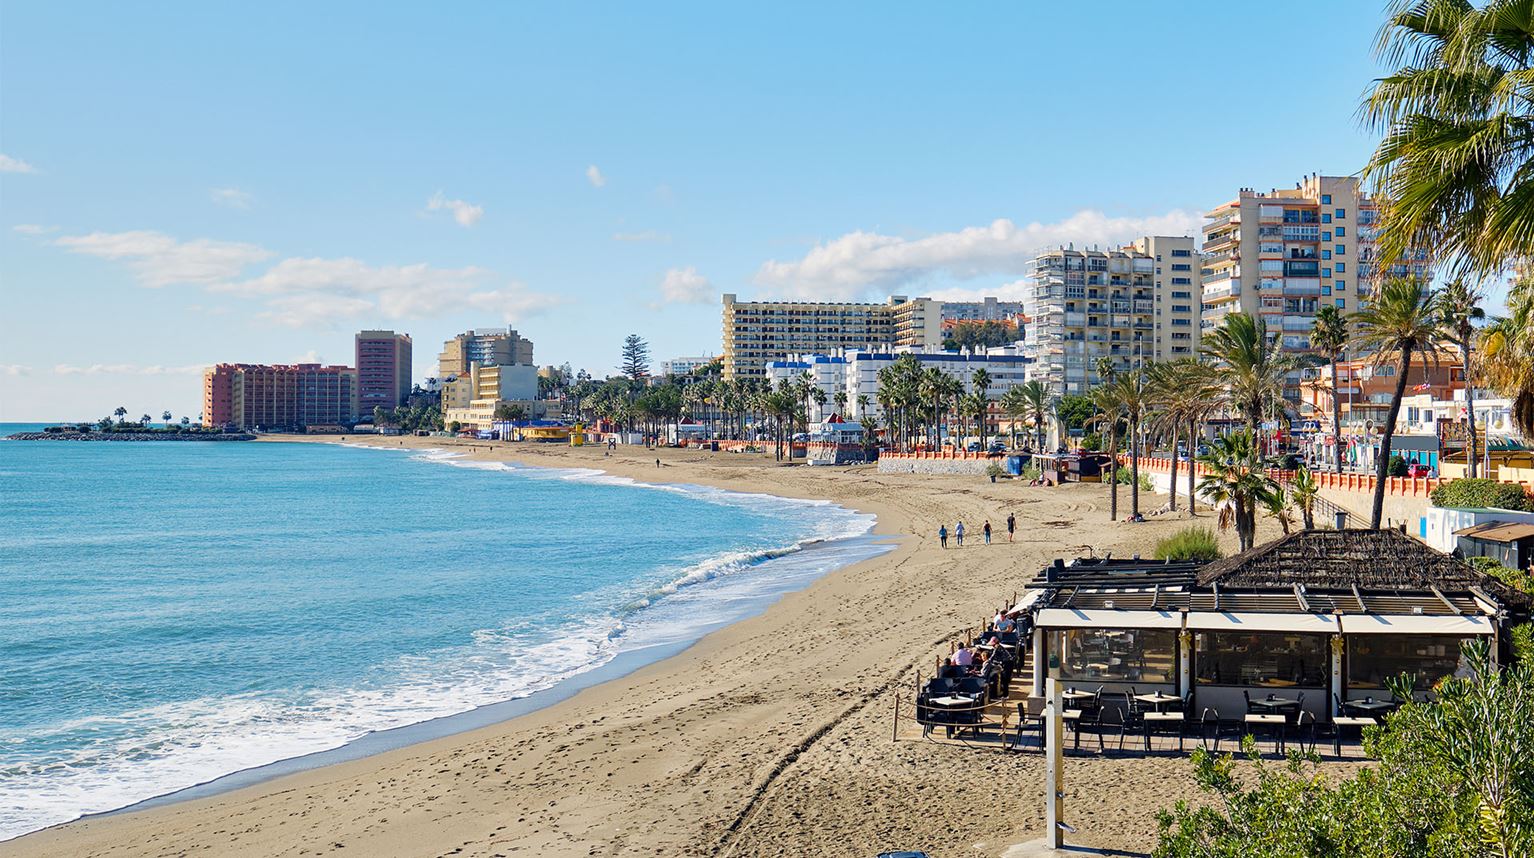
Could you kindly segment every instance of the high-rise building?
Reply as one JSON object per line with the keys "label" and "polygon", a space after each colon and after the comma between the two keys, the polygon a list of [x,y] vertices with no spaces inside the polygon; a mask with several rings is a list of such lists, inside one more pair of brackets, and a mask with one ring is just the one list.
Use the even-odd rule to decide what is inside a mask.
{"label": "high-rise building", "polygon": [[1043,251],[1033,259],[1031,278],[1033,291],[1026,334],[1027,353],[1034,358],[1033,377],[1046,383],[1054,394],[1082,394],[1100,381],[1096,367],[1100,358],[1109,357],[1116,372],[1149,362],[1194,356],[1197,352],[1200,310],[1195,284],[1198,257],[1193,237],[1147,236],[1116,250],[1076,250],[1070,247]]}
{"label": "high-rise building", "polygon": [[279,365],[219,364],[204,371],[203,423],[210,426],[233,426],[245,429],[300,429],[311,426],[347,425],[356,421],[358,405],[358,372],[352,367],[311,364]]}
{"label": "high-rise building", "polygon": [[999,321],[1015,323],[1016,317],[1025,313],[1025,303],[1021,301],[1000,301],[993,297],[984,297],[981,301],[967,302],[941,302],[941,318],[944,324],[967,322]]}
{"label": "high-rise building", "polygon": [[838,302],[738,301],[736,294],[723,294],[723,373],[726,378],[765,378],[767,362],[797,354],[834,352],[846,348],[871,348],[900,345],[929,349],[941,348],[941,304],[928,298],[891,297],[886,303]]}
{"label": "high-rise building", "polygon": [[441,405],[444,422],[449,425],[456,422],[465,427],[487,429],[493,420],[497,406],[503,403],[520,403],[526,416],[543,416],[531,412],[538,408],[538,370],[530,365],[482,365],[474,363],[467,372],[444,385]]}
{"label": "high-rise building", "polygon": [[660,361],[658,374],[662,376],[683,376],[688,375],[700,368],[714,362],[717,358],[710,356],[693,356],[691,357],[678,357]]}
{"label": "high-rise building", "polygon": [[[1427,254],[1419,251],[1386,270],[1380,270],[1375,245],[1379,213],[1375,202],[1362,191],[1357,177],[1312,174],[1289,189],[1275,189],[1265,194],[1243,187],[1236,198],[1205,214],[1202,277],[1202,326],[1206,330],[1219,324],[1226,314],[1237,311],[1262,318],[1271,334],[1276,332],[1285,351],[1309,351],[1309,335],[1317,308],[1329,304],[1348,314],[1359,309],[1381,276],[1429,276]],[[1298,397],[1298,374],[1287,391],[1290,398]]]}
{"label": "high-rise building", "polygon": [[516,329],[476,329],[456,336],[446,342],[438,360],[438,379],[445,379],[466,374],[471,366],[533,365],[533,342],[520,336]]}
{"label": "high-rise building", "polygon": [[409,334],[397,334],[392,331],[366,330],[355,335],[355,364],[358,375],[359,414],[371,415],[375,407],[391,409],[405,403],[411,389],[412,363],[412,342]]}

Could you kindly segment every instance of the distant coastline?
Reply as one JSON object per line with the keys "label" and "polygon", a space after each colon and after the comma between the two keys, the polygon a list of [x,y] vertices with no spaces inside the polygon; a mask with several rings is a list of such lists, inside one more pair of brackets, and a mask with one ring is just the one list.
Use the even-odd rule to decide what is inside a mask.
{"label": "distant coastline", "polygon": [[6,440],[35,441],[193,441],[201,442],[214,441],[255,441],[255,435],[248,433],[186,432],[149,431],[143,432],[126,431],[122,432],[109,431],[105,432],[44,432],[28,431],[5,436]]}

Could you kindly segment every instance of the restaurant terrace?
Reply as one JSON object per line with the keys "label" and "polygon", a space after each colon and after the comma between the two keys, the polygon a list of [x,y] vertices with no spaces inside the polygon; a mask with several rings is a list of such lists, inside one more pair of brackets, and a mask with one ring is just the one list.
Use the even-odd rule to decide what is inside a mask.
{"label": "restaurant terrace", "polygon": [[1299,531],[1230,558],[1206,564],[1118,558],[1059,559],[1036,575],[1008,614],[1010,635],[981,634],[976,644],[993,652],[1005,640],[1019,681],[965,686],[963,677],[918,692],[916,717],[929,735],[934,725],[959,734],[965,719],[948,717],[945,708],[970,713],[968,724],[980,727],[987,712],[998,712],[1003,735],[1015,710],[1018,741],[1042,710],[1046,677],[1058,679],[1078,743],[1084,727],[1101,735],[1109,724],[1120,734],[1142,733],[1147,750],[1153,733],[1206,736],[1216,729],[1271,736],[1276,749],[1289,736],[1331,732],[1340,751],[1342,731],[1377,722],[1400,703],[1386,683],[1404,674],[1413,679],[1412,696],[1427,700],[1437,679],[1463,671],[1461,644],[1468,639],[1485,640],[1499,663],[1511,657],[1507,626],[1528,616],[1528,597],[1396,530],[1343,529]]}

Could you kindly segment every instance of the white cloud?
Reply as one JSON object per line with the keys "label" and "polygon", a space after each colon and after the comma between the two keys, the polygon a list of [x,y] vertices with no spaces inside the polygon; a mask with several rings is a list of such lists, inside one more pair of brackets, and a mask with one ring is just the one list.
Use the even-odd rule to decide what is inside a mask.
{"label": "white cloud", "polygon": [[15,377],[26,376],[31,374],[32,368],[26,365],[14,364],[0,364],[0,376]]}
{"label": "white cloud", "polygon": [[210,198],[214,203],[239,210],[248,210],[253,202],[253,198],[251,194],[242,190],[230,187],[232,188],[210,188]]}
{"label": "white cloud", "polygon": [[0,173],[36,173],[36,167],[20,159],[5,155],[0,153]]}
{"label": "white cloud", "polygon": [[665,303],[707,303],[714,299],[712,284],[707,278],[699,274],[694,266],[683,268],[673,268],[667,271],[662,280],[660,287],[662,298]]}
{"label": "white cloud", "polygon": [[427,204],[428,211],[448,210],[458,224],[467,228],[476,225],[481,219],[484,213],[484,208],[458,199],[446,199],[443,193],[439,191],[431,197]]}
{"label": "white cloud", "polygon": [[669,234],[651,230],[646,230],[637,232],[617,232],[612,235],[612,240],[623,242],[641,242],[668,243],[672,240]]}
{"label": "white cloud", "polygon": [[504,288],[478,292],[465,296],[465,300],[468,305],[485,312],[499,314],[504,321],[509,323],[537,315],[566,302],[562,296],[533,292],[517,282]]}
{"label": "white cloud", "polygon": [[585,173],[586,177],[591,185],[596,188],[601,188],[605,186],[607,179],[598,167],[594,164],[587,167]]}
{"label": "white cloud", "polygon": [[1026,274],[1028,264],[1039,249],[1069,243],[1081,246],[1119,244],[1143,235],[1183,235],[1195,232],[1203,222],[1200,214],[1178,210],[1150,217],[1110,217],[1097,210],[1083,210],[1060,222],[1049,224],[1035,222],[1020,227],[1007,219],[998,219],[990,224],[913,239],[856,231],[815,247],[800,260],[785,262],[770,260],[759,269],[754,282],[794,297],[820,299],[851,299],[876,289],[893,290],[940,274],[962,280],[987,275]]}
{"label": "white cloud", "polygon": [[54,366],[53,372],[58,375],[137,375],[146,376],[199,374],[205,368],[201,365],[175,366],[152,365],[142,366],[134,364],[108,364],[74,365],[61,363]]}
{"label": "white cloud", "polygon": [[48,234],[58,230],[58,226],[46,226],[35,224],[18,224],[12,227],[13,231],[20,234],[34,236]]}
{"label": "white cloud", "polygon": [[184,242],[155,231],[132,231],[117,233],[92,233],[87,235],[59,237],[54,243],[73,252],[128,263],[144,286],[159,287],[175,283],[210,284],[239,275],[246,267],[271,257],[272,252],[253,244],[200,239]]}

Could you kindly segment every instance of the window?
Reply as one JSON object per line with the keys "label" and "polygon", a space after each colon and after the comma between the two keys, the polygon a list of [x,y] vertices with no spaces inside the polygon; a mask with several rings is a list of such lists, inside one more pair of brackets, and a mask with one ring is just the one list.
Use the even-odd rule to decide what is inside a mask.
{"label": "window", "polygon": [[1339,238],[1346,237],[1346,228],[1342,226],[1338,226],[1335,230],[1335,235]]}
{"label": "window", "polygon": [[1186,286],[1191,285],[1191,278],[1187,277],[1172,277],[1171,281],[1173,285],[1177,285]]}
{"label": "window", "polygon": [[1345,245],[1341,244],[1337,244],[1334,249],[1337,254],[1341,255],[1346,253]]}
{"label": "window", "polygon": [[1174,312],[1186,313],[1191,311],[1191,307],[1188,305],[1172,305],[1171,310]]}
{"label": "window", "polygon": [[1173,264],[1171,269],[1175,272],[1182,271],[1191,271],[1191,265],[1184,263],[1180,264]]}
{"label": "window", "polygon": [[1321,286],[1321,292],[1322,296],[1330,296],[1333,289],[1329,286]]}
{"label": "window", "polygon": [[1330,242],[1332,239],[1332,235],[1331,231],[1323,231],[1320,233],[1322,242]]}
{"label": "window", "polygon": [[1461,638],[1448,636],[1375,634],[1349,636],[1347,648],[1347,676],[1349,688],[1381,689],[1385,680],[1404,673],[1413,675],[1415,688],[1425,689],[1442,677],[1455,673],[1461,666]]}
{"label": "window", "polygon": [[1202,684],[1257,686],[1323,688],[1327,686],[1330,664],[1329,636],[1316,634],[1202,632],[1197,634],[1195,660],[1197,680]]}
{"label": "window", "polygon": [[1342,298],[1336,298],[1334,301],[1335,306],[1340,309],[1345,308],[1345,300]]}
{"label": "window", "polygon": [[1332,196],[1328,194],[1322,194],[1321,197],[1321,205],[1332,205]]}
{"label": "window", "polygon": [[1171,629],[1159,630],[1128,630],[1089,628],[1054,630],[1050,635],[1049,674],[1063,680],[1168,683],[1174,681],[1176,672],[1176,631]]}
{"label": "window", "polygon": [[1321,260],[1331,260],[1331,251],[1324,249],[1321,252]]}
{"label": "window", "polygon": [[1339,292],[1346,291],[1346,282],[1343,280],[1336,280],[1334,284],[1335,289]]}
{"label": "window", "polygon": [[1321,270],[1321,277],[1326,278],[1330,278],[1332,275],[1332,269],[1328,267],[1322,267]]}
{"label": "window", "polygon": [[1183,318],[1181,319],[1173,319],[1171,323],[1175,326],[1191,326],[1191,320]]}
{"label": "window", "polygon": [[1171,256],[1175,258],[1184,258],[1191,257],[1192,253],[1190,250],[1180,249],[1175,249],[1171,251]]}
{"label": "window", "polygon": [[1345,262],[1339,260],[1335,265],[1335,269],[1338,274],[1346,273]]}
{"label": "window", "polygon": [[1331,224],[1331,215],[1323,213],[1321,216],[1321,222],[1324,224]]}
{"label": "window", "polygon": [[1335,211],[1335,217],[1340,220],[1347,218],[1347,210],[1344,208],[1337,208]]}

